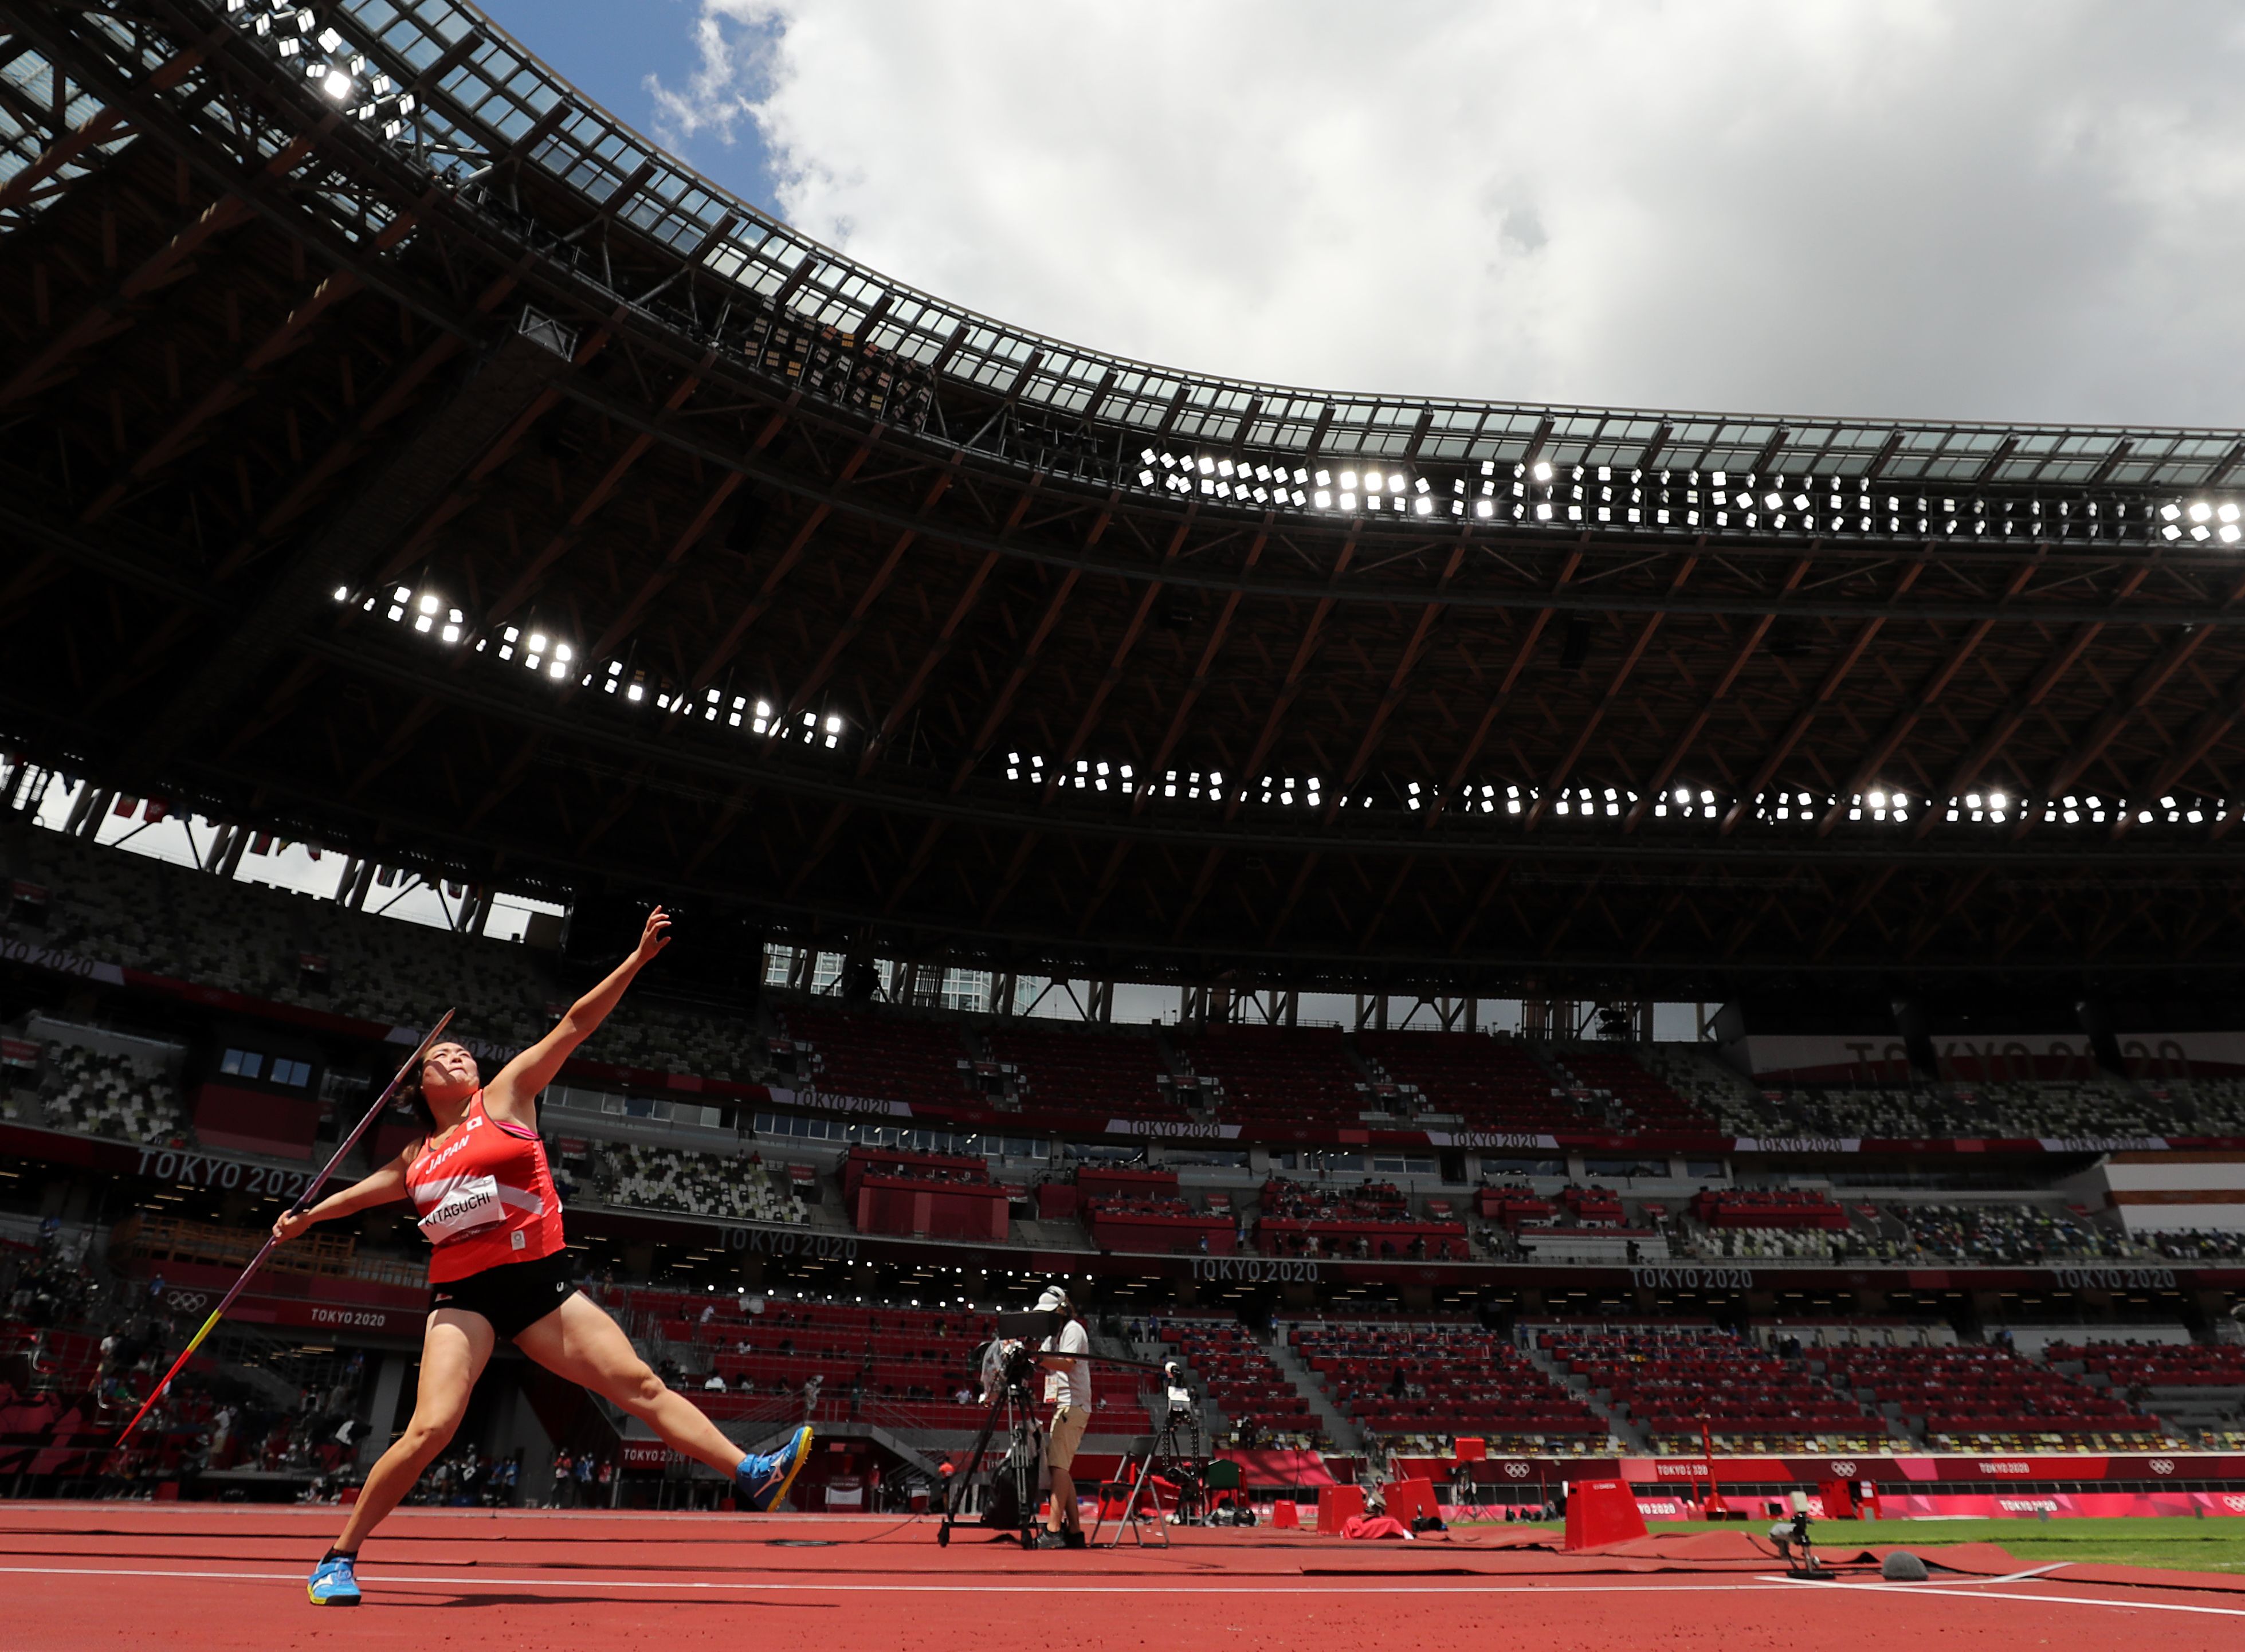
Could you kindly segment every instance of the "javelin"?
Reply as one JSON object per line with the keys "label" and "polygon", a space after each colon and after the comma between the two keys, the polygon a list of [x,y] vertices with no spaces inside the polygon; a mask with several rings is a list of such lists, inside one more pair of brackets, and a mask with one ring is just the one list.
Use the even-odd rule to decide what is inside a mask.
{"label": "javelin", "polygon": [[[383,1111],[410,1074],[417,1073],[428,1053],[445,1031],[457,1012],[449,1009],[429,1032],[320,1173],[310,1181],[290,1209],[291,1215],[302,1213],[313,1203],[323,1185]],[[120,1450],[125,1440],[235,1301],[279,1241],[268,1234],[266,1242],[157,1385],[151,1391],[142,1406],[119,1435],[111,1451]]]}

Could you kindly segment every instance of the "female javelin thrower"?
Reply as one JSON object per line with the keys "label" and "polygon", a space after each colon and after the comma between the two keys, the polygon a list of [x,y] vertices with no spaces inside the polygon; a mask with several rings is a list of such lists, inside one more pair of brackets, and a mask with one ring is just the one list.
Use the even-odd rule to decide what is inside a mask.
{"label": "female javelin thrower", "polygon": [[640,969],[668,944],[668,918],[659,906],[649,913],[634,953],[569,1010],[554,1029],[483,1087],[473,1056],[455,1042],[435,1045],[406,1091],[428,1133],[363,1181],[275,1224],[275,1239],[289,1240],[314,1223],[396,1200],[411,1199],[434,1248],[429,1271],[432,1288],[415,1411],[409,1427],[374,1466],[340,1536],[310,1575],[307,1592],[314,1605],[355,1605],[362,1599],[354,1565],[363,1542],[451,1440],[498,1337],[505,1337],[540,1364],[606,1397],[649,1425],[674,1450],[731,1476],[745,1505],[762,1513],[783,1498],[807,1452],[812,1430],[802,1426],[778,1452],[744,1456],[687,1398],[670,1391],[639,1357],[621,1330],[599,1306],[575,1290],[556,1192],[536,1126],[535,1100],[573,1050],[607,1018]]}

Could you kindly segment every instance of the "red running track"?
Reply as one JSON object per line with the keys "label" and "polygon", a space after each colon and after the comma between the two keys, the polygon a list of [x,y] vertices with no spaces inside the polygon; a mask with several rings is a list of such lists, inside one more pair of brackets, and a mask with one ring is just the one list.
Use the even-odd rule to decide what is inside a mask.
{"label": "red running track", "polygon": [[1373,1545],[1265,1530],[1178,1532],[1172,1547],[1027,1554],[964,1526],[939,1549],[933,1520],[408,1510],[392,1517],[362,1558],[363,1607],[315,1609],[304,1601],[302,1580],[338,1523],[336,1510],[71,1503],[0,1505],[0,1645],[13,1652],[161,1647],[182,1652],[266,1652],[281,1647],[635,1649],[1245,1649],[1342,1652],[1455,1642],[1566,1651],[1625,1646],[1731,1652],[1917,1652],[1921,1647],[2126,1647],[2132,1652],[2245,1646],[2245,1581],[2204,1574],[2029,1565],[1988,1544],[1919,1551],[1943,1565],[1927,1585],[1882,1585],[1869,1550],[1827,1584],[1788,1581],[1743,1532],[1652,1538],[1583,1555],[1553,1553],[1550,1534],[1502,1531]]}

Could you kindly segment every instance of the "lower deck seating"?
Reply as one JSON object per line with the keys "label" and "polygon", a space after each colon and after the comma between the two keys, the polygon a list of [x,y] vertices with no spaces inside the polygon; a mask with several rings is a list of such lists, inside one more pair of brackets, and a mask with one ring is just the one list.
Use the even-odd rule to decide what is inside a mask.
{"label": "lower deck seating", "polygon": [[[705,1412],[720,1420],[792,1407],[815,1377],[822,1407],[896,1427],[965,1430],[978,1427],[984,1415],[976,1355],[995,1329],[991,1314],[964,1309],[912,1309],[870,1304],[757,1299],[763,1311],[754,1312],[744,1297],[643,1290],[634,1293],[629,1313],[635,1329],[653,1341],[654,1357],[669,1359],[682,1369],[682,1387]],[[1094,1366],[1093,1433],[1143,1432],[1136,1373]],[[725,1383],[722,1391],[705,1386],[712,1371]]]}
{"label": "lower deck seating", "polygon": [[1288,1338],[1336,1405],[1372,1437],[1481,1435],[1496,1452],[1529,1452],[1572,1448],[1578,1442],[1607,1443],[1608,1427],[1582,1399],[1561,1389],[1506,1340],[1479,1326],[1298,1324],[1288,1327]]}
{"label": "lower deck seating", "polygon": [[1306,1434],[1319,1432],[1312,1408],[1262,1347],[1237,1323],[1227,1321],[1169,1320],[1161,1326],[1160,1340],[1178,1351],[1190,1370],[1205,1386],[1211,1398],[1233,1426],[1264,1437],[1274,1432]]}
{"label": "lower deck seating", "polygon": [[2044,1350],[2044,1358],[2052,1364],[2081,1363],[2086,1375],[2106,1377],[2115,1388],[2190,1387],[2245,1388],[2245,1345],[2188,1344],[2146,1346],[2052,1344]]}
{"label": "lower deck seating", "polygon": [[1538,1341],[1562,1368],[1585,1379],[1588,1388],[1645,1429],[1657,1452],[1699,1450],[1703,1428],[1732,1441],[1819,1442],[1810,1449],[1873,1450],[1886,1432],[1882,1424],[1853,1399],[1832,1389],[1802,1361],[1780,1358],[1730,1332],[1712,1328],[1677,1327],[1625,1331],[1546,1331]]}
{"label": "lower deck seating", "polygon": [[2118,1398],[2044,1364],[2026,1360],[2010,1350],[1990,1345],[1941,1348],[1836,1348],[1825,1352],[1827,1372],[1835,1385],[1923,1428],[1928,1446],[1938,1450],[2036,1449],[2158,1444],[2167,1439],[2160,1423]]}

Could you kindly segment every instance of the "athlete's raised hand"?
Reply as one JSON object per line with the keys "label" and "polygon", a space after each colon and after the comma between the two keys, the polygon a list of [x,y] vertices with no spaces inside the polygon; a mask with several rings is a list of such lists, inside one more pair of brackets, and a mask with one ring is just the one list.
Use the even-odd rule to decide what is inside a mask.
{"label": "athlete's raised hand", "polygon": [[671,938],[668,932],[671,920],[661,906],[658,905],[651,909],[645,922],[634,956],[636,962],[642,965],[650,960],[668,944]]}

